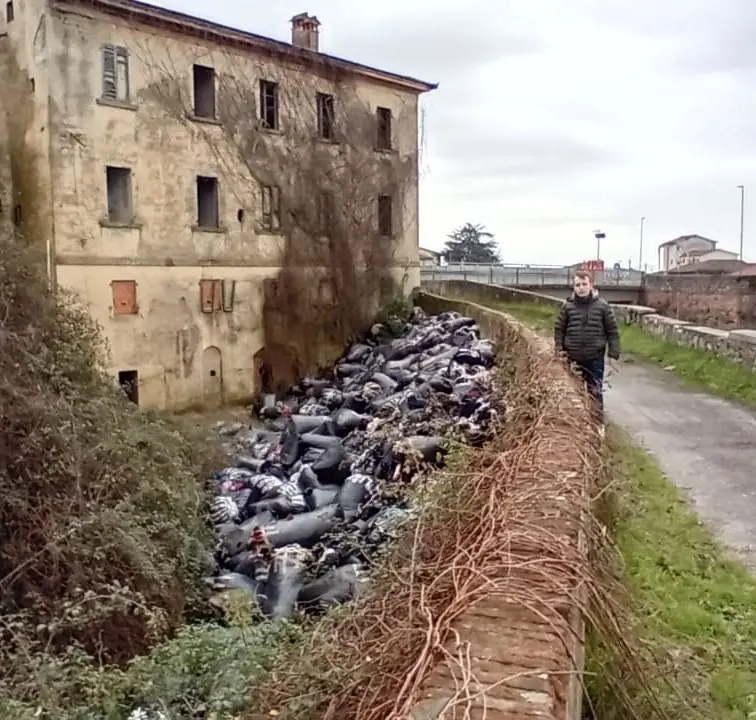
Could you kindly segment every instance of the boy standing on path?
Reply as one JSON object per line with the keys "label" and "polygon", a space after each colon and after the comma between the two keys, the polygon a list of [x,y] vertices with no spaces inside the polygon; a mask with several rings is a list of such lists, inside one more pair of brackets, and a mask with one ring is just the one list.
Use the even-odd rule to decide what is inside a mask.
{"label": "boy standing on path", "polygon": [[591,275],[585,271],[577,271],[574,276],[573,287],[574,292],[561,307],[555,323],[554,334],[556,352],[565,355],[568,361],[575,364],[580,372],[589,392],[595,399],[600,418],[603,418],[603,387],[607,347],[610,361],[618,361],[620,353],[620,343],[619,328],[614,311],[609,304],[598,296],[598,291],[594,288]]}

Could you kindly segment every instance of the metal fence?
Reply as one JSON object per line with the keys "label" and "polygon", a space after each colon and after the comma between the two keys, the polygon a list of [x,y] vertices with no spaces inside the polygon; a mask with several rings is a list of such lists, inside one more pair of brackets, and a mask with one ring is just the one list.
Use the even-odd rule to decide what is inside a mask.
{"label": "metal fence", "polygon": [[[421,266],[421,279],[428,281],[461,280],[468,280],[498,285],[516,287],[564,287],[572,285],[575,269],[553,266],[480,265],[468,264],[452,264],[445,266]],[[599,287],[642,288],[645,273],[637,270],[627,269],[608,269],[601,271],[593,271],[594,283]]]}

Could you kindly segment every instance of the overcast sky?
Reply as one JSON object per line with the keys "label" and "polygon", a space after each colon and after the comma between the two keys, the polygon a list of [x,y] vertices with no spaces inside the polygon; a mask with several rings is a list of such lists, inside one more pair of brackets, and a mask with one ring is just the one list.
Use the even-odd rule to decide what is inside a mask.
{"label": "overcast sky", "polygon": [[279,39],[290,40],[290,16],[307,10],[321,19],[321,51],[441,84],[438,90],[423,97],[425,108],[420,238],[423,247],[442,248],[447,234],[464,222],[481,223],[497,237],[505,263],[568,263],[596,257],[595,228],[607,232],[601,254],[606,263],[638,264],[640,217],[646,215],[643,263],[657,264],[657,244],[682,234],[701,234],[717,240],[721,248],[739,251],[740,184],[746,185],[745,258],[756,262],[756,0],[383,0],[378,4],[349,0],[164,0],[161,5]]}

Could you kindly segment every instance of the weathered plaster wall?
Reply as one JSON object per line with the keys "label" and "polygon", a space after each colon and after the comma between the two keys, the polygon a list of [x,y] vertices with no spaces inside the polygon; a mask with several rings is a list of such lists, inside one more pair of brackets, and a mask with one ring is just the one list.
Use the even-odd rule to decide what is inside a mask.
{"label": "weathered plaster wall", "polygon": [[3,99],[0,111],[4,113],[8,163],[12,186],[9,212],[20,233],[27,242],[38,248],[40,261],[45,264],[51,281],[55,280],[53,257],[54,247],[52,201],[52,186],[50,172],[50,129],[47,100],[49,59],[48,28],[49,20],[45,0],[15,0],[13,20],[5,25],[6,37],[0,41],[0,52],[3,56],[3,71],[0,80],[0,95]]}
{"label": "weathered plaster wall", "polygon": [[[18,114],[14,138],[25,137],[24,162],[37,152],[40,160],[31,180],[15,185],[34,212],[29,214],[30,234],[52,244],[60,285],[79,293],[103,327],[111,349],[111,371],[138,370],[140,378],[140,402],[143,406],[179,408],[207,400],[208,386],[201,358],[208,347],[220,349],[224,401],[249,396],[258,390],[253,358],[263,345],[260,312],[263,281],[278,274],[285,238],[260,231],[261,197],[243,168],[219,157],[208,140],[221,129],[211,123],[170,121],[151,93],[146,63],[170,69],[191,89],[192,63],[212,65],[219,74],[241,60],[213,47],[200,47],[179,37],[160,34],[88,11],[74,13],[57,10],[44,16],[35,37],[38,50],[34,96],[41,98],[36,105],[29,95]],[[393,108],[396,153],[409,159],[414,169],[403,194],[392,276],[410,288],[419,284],[417,209],[417,96],[366,83],[357,85],[357,94],[367,105]],[[129,49],[130,103],[101,103],[101,45],[112,43]],[[134,224],[115,228],[107,220],[106,169],[108,165],[131,168]],[[196,175],[219,177],[220,232],[193,230],[196,219]],[[200,313],[199,281],[204,278],[237,280],[233,312]],[[139,313],[114,316],[110,282],[117,280],[137,281]],[[312,96],[282,89],[281,112],[309,112],[314,120],[314,90],[329,92],[328,84],[308,76],[302,82],[314,83]],[[267,71],[261,60],[251,58],[248,82],[254,83]],[[17,81],[27,81],[33,70],[19,67]],[[17,29],[20,40],[29,36],[29,23]],[[54,203],[54,228],[50,202]],[[49,91],[49,121],[46,98]]]}

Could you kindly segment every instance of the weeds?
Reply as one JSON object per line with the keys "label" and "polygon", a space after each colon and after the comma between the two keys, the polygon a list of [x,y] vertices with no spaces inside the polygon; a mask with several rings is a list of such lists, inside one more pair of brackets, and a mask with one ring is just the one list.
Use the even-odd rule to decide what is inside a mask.
{"label": "weeds", "polygon": [[95,322],[71,296],[50,291],[34,252],[9,233],[0,237],[0,415],[3,427],[0,460],[0,596],[3,600],[0,627],[0,696],[14,707],[39,707],[40,717],[63,717],[59,702],[75,703],[89,692],[80,670],[86,665],[95,674],[102,665],[121,664],[171,635],[187,617],[199,612],[203,601],[199,588],[201,554],[206,540],[203,480],[215,457],[199,442],[184,436],[166,421],[132,406],[105,371],[106,348]]}

